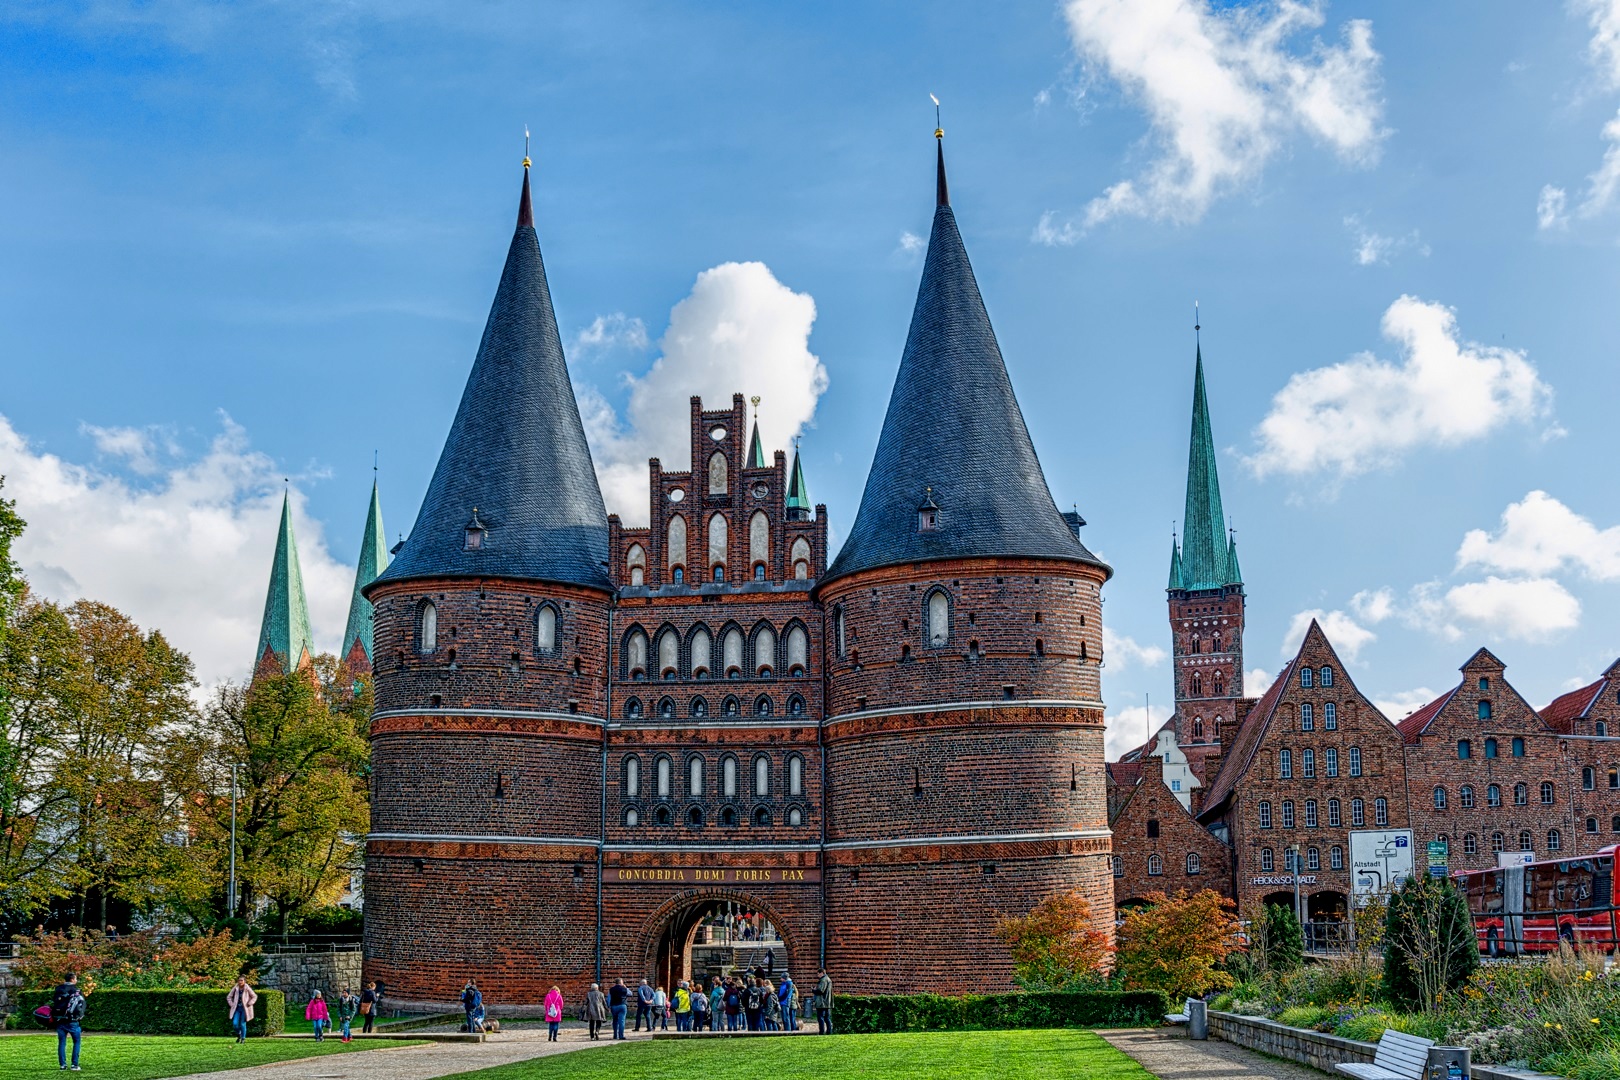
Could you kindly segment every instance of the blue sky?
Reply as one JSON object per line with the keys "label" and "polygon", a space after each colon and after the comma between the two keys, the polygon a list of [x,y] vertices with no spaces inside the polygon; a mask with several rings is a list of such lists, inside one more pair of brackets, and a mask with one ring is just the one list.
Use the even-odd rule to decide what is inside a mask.
{"label": "blue sky", "polygon": [[283,477],[291,478],[318,639],[336,646],[377,450],[389,532],[408,530],[472,359],[513,223],[524,125],[533,129],[538,233],[611,505],[633,518],[648,453],[681,467],[686,394],[761,393],[770,442],[801,429],[811,495],[829,505],[835,541],[852,521],[905,335],[932,206],[932,91],[943,100],[953,203],[1055,498],[1088,518],[1086,541],[1113,562],[1105,691],[1119,731],[1142,731],[1144,695],[1170,699],[1163,587],[1171,529],[1181,510],[1192,364],[1192,302],[1200,302],[1223,489],[1249,586],[1248,668],[1275,673],[1303,612],[1321,612],[1362,688],[1398,715],[1455,682],[1457,665],[1483,643],[1535,705],[1594,675],[1619,653],[1620,519],[1612,500],[1620,179],[1620,4],[1202,4],[1192,0],[1074,0],[1066,5],[207,3],[10,4],[0,17],[0,470],[32,526],[19,554],[42,593],[111,600],[192,650],[206,681],[244,673],[255,636]]}

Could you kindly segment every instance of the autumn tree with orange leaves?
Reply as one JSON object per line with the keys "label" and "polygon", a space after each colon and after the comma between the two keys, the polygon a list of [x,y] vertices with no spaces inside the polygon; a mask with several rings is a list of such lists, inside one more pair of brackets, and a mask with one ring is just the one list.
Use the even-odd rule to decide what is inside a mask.
{"label": "autumn tree with orange leaves", "polygon": [[1162,892],[1149,893],[1146,906],[1129,910],[1119,933],[1118,961],[1127,989],[1160,989],[1172,1003],[1216,989],[1230,988],[1234,978],[1219,966],[1229,954],[1243,950],[1233,902],[1208,889],[1190,895],[1184,888],[1171,897]]}
{"label": "autumn tree with orange leaves", "polygon": [[1107,980],[1113,950],[1106,933],[1093,923],[1091,905],[1079,889],[1046,898],[1025,916],[1004,918],[997,926],[998,936],[1009,948],[1014,964],[1015,981],[1025,990],[1063,990],[1101,984]]}

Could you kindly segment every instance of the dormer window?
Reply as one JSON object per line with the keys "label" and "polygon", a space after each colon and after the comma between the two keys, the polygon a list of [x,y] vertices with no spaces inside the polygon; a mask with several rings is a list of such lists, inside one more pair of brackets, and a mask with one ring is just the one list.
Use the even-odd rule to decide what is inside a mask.
{"label": "dormer window", "polygon": [[925,489],[925,500],[918,509],[918,525],[919,531],[932,531],[938,529],[938,515],[939,509],[932,497],[932,487]]}
{"label": "dormer window", "polygon": [[472,516],[465,528],[464,550],[471,551],[481,550],[487,531],[486,526],[479,520],[477,507],[472,509]]}

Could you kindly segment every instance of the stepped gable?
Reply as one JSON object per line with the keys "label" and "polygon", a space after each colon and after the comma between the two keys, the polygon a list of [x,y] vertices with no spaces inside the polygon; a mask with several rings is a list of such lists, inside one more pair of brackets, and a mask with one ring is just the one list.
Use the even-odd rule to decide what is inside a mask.
{"label": "stepped gable", "polygon": [[290,495],[284,495],[277,540],[254,664],[257,671],[268,664],[277,671],[288,672],[300,668],[313,655],[312,638],[307,602],[302,579],[290,509]]}
{"label": "stepped gable", "polygon": [[[393,563],[366,592],[383,583],[431,577],[493,577],[526,579],[607,589],[607,517],[567,369],[533,221],[529,176],[526,166],[516,228],[480,345],[454,420],[413,529]],[[468,533],[482,526],[481,542],[474,548]]]}
{"label": "stepped gable", "polygon": [[[1023,418],[948,199],[941,146],[937,166],[937,206],[912,321],[873,462],[853,528],[821,585],[856,572],[903,563],[982,557],[1024,557],[1066,560],[1108,567],[1082,545],[1054,502]],[[937,528],[919,529],[919,510],[931,499],[937,507]]]}
{"label": "stepped gable", "polygon": [[378,485],[374,480],[356,571],[350,606],[339,658],[349,658],[358,644],[368,662],[373,658],[373,608],[363,591],[388,564],[388,553],[382,521]]}

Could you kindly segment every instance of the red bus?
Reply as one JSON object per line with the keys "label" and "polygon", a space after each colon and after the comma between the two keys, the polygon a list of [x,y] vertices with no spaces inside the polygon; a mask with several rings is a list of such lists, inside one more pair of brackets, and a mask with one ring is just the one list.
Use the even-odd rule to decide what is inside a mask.
{"label": "red bus", "polygon": [[1617,941],[1617,919],[1613,899],[1614,863],[1618,845],[1608,845],[1589,857],[1538,861],[1516,867],[1454,873],[1454,882],[1466,897],[1482,953],[1491,956],[1554,951],[1561,942],[1586,944],[1614,953]]}

